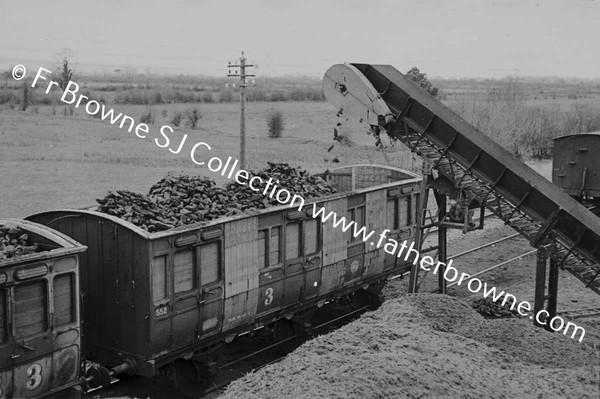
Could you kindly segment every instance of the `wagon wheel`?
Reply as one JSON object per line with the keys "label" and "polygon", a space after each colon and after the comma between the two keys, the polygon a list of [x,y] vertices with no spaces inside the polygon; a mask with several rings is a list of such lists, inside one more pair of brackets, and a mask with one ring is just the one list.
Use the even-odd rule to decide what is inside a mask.
{"label": "wagon wheel", "polygon": [[282,319],[276,322],[274,333],[276,343],[282,341],[278,346],[278,349],[285,354],[291,353],[294,350],[303,342],[302,338],[298,336],[299,334],[299,329],[297,324],[289,320],[285,319]]}
{"label": "wagon wheel", "polygon": [[364,289],[359,289],[352,294],[350,301],[350,305],[353,310],[358,310],[363,308],[367,308],[367,310],[374,310],[379,306],[380,302],[376,295],[372,294]]}
{"label": "wagon wheel", "polygon": [[208,366],[204,364],[191,360],[177,359],[171,366],[171,375],[173,383],[183,396],[189,398],[196,398],[203,395],[208,386],[209,379]]}
{"label": "wagon wheel", "polygon": [[111,376],[109,372],[106,368],[102,367],[90,367],[86,372],[85,378],[89,381],[87,381],[90,388],[97,388],[102,387],[106,388],[110,387],[111,383]]}

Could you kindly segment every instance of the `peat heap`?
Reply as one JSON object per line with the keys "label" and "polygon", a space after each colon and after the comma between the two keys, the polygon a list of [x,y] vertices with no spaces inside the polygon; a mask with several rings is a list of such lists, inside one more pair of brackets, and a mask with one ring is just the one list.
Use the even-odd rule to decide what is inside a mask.
{"label": "peat heap", "polygon": [[215,182],[208,177],[181,175],[179,176],[166,176],[150,188],[148,196],[161,206],[167,207],[167,216],[176,221],[176,226],[185,225],[231,215],[240,212],[240,209],[230,202],[229,196],[226,190],[217,186]]}
{"label": "peat heap", "polygon": [[[176,227],[257,210],[281,204],[274,197],[268,198],[273,186],[276,190],[287,189],[291,195],[297,194],[306,199],[334,194],[336,190],[319,177],[310,175],[306,170],[292,167],[284,163],[268,163],[268,167],[257,172],[250,172],[250,177],[259,176],[264,181],[259,192],[253,191],[247,184],[243,185],[233,182],[229,183],[223,188],[216,185],[215,181],[207,177],[182,175],[176,176],[166,176],[150,188],[148,195],[139,194],[124,190],[111,191],[104,198],[98,199],[98,211],[119,217],[149,232],[161,231]],[[274,185],[270,185],[267,195],[262,194],[270,177]]]}
{"label": "peat heap", "polygon": [[175,227],[177,220],[163,216],[168,214],[168,208],[159,205],[148,196],[125,190],[118,190],[114,191],[110,191],[104,198],[95,200],[99,203],[98,211],[118,217],[144,229],[150,232],[168,229]]}
{"label": "peat heap", "polygon": [[[299,195],[306,199],[330,195],[337,191],[320,177],[312,175],[306,170],[299,168],[295,168],[286,163],[274,163],[268,162],[268,167],[257,172],[251,172],[248,181],[256,176],[260,177],[262,181],[260,184],[254,183],[253,187],[260,187],[260,191],[255,191],[250,188],[248,184],[242,185],[235,182],[230,182],[225,186],[230,195],[230,200],[240,205],[242,209],[247,210],[261,209],[282,204],[276,200],[276,195],[270,196],[274,187],[276,193],[283,188],[291,193],[290,202],[294,194]],[[267,185],[270,178],[272,183],[268,188]]]}
{"label": "peat heap", "polygon": [[[317,337],[303,345],[278,363],[268,365],[232,383],[221,398],[328,398],[422,398],[426,397],[465,398],[561,397],[568,398],[596,398],[600,394],[597,380],[598,354],[587,347],[559,334],[552,334],[536,328],[524,320],[506,319],[486,320],[462,300],[438,294],[416,294],[388,300],[376,311],[364,314],[360,319],[329,334]],[[497,344],[488,335],[507,334],[506,338]],[[501,323],[511,322],[501,329]]]}
{"label": "peat heap", "polygon": [[18,227],[14,227],[0,226],[0,260],[8,259],[41,251],[40,246],[29,238],[28,234]]}
{"label": "peat heap", "polygon": [[481,298],[474,301],[472,306],[477,312],[487,319],[510,318],[518,318],[519,316],[518,311],[509,307],[502,306],[502,304],[494,301],[489,298]]}
{"label": "peat heap", "polygon": [[124,190],[111,191],[103,199],[97,199],[99,211],[121,218],[147,231],[152,232],[160,231],[234,214],[240,211],[235,207],[229,206],[228,195],[224,189],[216,187],[216,183],[208,178],[182,175],[183,176],[167,176],[151,187],[149,195],[145,195]]}

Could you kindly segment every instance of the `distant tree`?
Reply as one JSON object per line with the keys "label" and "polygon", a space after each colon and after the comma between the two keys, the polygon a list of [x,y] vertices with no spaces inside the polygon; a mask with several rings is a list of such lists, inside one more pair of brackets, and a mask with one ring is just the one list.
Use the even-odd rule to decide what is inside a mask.
{"label": "distant tree", "polygon": [[29,105],[30,98],[29,91],[29,86],[24,80],[23,85],[23,96],[22,111],[25,111]]}
{"label": "distant tree", "polygon": [[232,102],[233,100],[233,91],[230,89],[224,89],[220,91],[218,96],[219,98],[219,102]]}
{"label": "distant tree", "polygon": [[279,110],[269,110],[267,117],[267,121],[268,133],[269,137],[274,138],[280,138],[284,129],[284,119],[283,112]]}
{"label": "distant tree", "polygon": [[428,80],[426,73],[422,73],[417,67],[413,67],[404,75],[410,79],[421,87],[425,89],[430,94],[437,97],[438,92],[438,88],[433,87],[432,83]]}
{"label": "distant tree", "polygon": [[59,68],[59,70],[57,74],[57,80],[59,85],[63,91],[65,90],[68,84],[72,77],[72,71],[69,67],[68,63],[68,59],[65,57],[63,60],[62,69]]}
{"label": "distant tree", "polygon": [[170,123],[176,127],[179,127],[183,118],[183,116],[181,112],[176,111],[173,116],[170,122]]}
{"label": "distant tree", "polygon": [[202,114],[198,108],[190,108],[186,113],[186,114],[188,121],[188,125],[189,125],[191,129],[196,129],[197,125],[198,122],[203,115]]}
{"label": "distant tree", "polygon": [[5,87],[7,90],[8,86],[8,82],[12,77],[12,72],[13,68],[10,68],[10,69],[2,73],[2,77],[4,77],[5,83]]}
{"label": "distant tree", "polygon": [[202,102],[205,103],[213,103],[214,101],[212,94],[208,92],[204,92],[202,95]]}
{"label": "distant tree", "polygon": [[154,124],[154,113],[153,109],[149,107],[139,118],[140,122],[148,125],[150,124]]}

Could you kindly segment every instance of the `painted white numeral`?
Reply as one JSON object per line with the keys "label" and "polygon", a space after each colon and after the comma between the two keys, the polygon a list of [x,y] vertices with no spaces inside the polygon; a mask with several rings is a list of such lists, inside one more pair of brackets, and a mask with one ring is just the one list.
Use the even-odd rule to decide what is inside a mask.
{"label": "painted white numeral", "polygon": [[265,292],[266,298],[264,302],[266,306],[270,305],[272,302],[274,298],[273,297],[273,288],[269,287]]}
{"label": "painted white numeral", "polygon": [[27,370],[27,376],[30,379],[27,381],[26,388],[29,390],[33,390],[40,386],[42,379],[42,374],[41,376],[42,368],[39,364],[32,364]]}
{"label": "painted white numeral", "polygon": [[167,314],[168,314],[169,308],[166,306],[162,306],[164,307],[160,307],[155,310],[155,316],[158,317],[163,316]]}

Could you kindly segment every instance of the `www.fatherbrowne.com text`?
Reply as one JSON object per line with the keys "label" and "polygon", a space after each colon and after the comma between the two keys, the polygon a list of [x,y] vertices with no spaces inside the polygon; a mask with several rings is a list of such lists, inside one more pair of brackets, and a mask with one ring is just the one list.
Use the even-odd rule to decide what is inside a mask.
{"label": "www.fatherbrowne.com text", "polygon": [[[520,316],[527,316],[541,325],[547,325],[554,331],[563,331],[564,336],[571,330],[571,338],[575,339],[579,334],[579,343],[584,339],[585,329],[569,321],[565,325],[565,320],[558,316],[548,320],[549,313],[543,309],[534,314],[530,313],[532,309],[531,304],[527,301],[518,302],[516,296],[504,291],[500,291],[495,287],[490,287],[484,282],[477,278],[471,278],[469,274],[460,272],[452,266],[452,259],[446,264],[437,262],[430,256],[421,256],[415,247],[415,243],[405,240],[401,243],[386,236],[392,231],[385,229],[377,236],[376,232],[372,230],[368,232],[365,226],[360,227],[355,221],[349,221],[344,217],[340,217],[333,211],[328,212],[313,202],[313,218],[321,218],[322,224],[330,220],[334,228],[340,227],[345,233],[348,229],[355,239],[360,237],[366,245],[373,245],[380,249],[383,243],[385,252],[408,261],[412,260],[413,265],[418,265],[423,270],[437,274],[439,270],[444,270],[443,276],[446,281],[451,283],[458,279],[456,286],[464,283],[470,292],[477,293],[483,290],[483,298],[490,298],[495,302],[502,300],[501,305],[505,306],[510,302],[510,310],[516,309]],[[377,241],[370,241],[374,235]]]}

